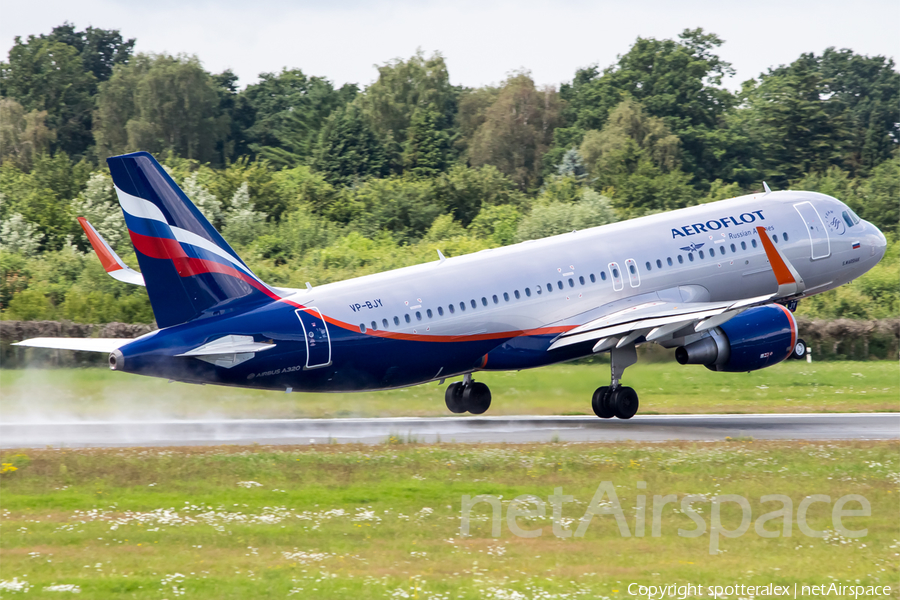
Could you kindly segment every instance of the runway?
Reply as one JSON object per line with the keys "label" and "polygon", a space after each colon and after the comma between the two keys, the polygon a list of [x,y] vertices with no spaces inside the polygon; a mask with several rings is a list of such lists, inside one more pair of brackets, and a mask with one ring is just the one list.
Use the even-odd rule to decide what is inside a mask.
{"label": "runway", "polygon": [[727,437],[749,437],[762,440],[800,439],[805,440],[900,439],[900,413],[841,414],[652,415],[638,416],[628,421],[582,416],[521,416],[414,418],[252,420],[206,420],[50,423],[46,422],[0,422],[0,448],[131,446],[171,446],[234,444],[382,443],[391,436],[419,442],[494,442],[517,443],[557,440],[571,442],[698,440],[722,440]]}

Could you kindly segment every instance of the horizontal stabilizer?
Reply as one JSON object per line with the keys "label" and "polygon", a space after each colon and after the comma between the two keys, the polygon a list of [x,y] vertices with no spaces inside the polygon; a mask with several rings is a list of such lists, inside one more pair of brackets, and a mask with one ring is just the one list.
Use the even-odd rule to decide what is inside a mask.
{"label": "horizontal stabilizer", "polygon": [[102,265],[109,275],[118,280],[127,283],[135,285],[145,286],[144,278],[142,274],[128,267],[90,223],[83,217],[78,217],[78,221],[82,228],[85,232]]}
{"label": "horizontal stabilizer", "polygon": [[12,344],[18,346],[70,350],[109,353],[133,341],[133,339],[123,338],[59,338],[44,337],[40,338],[33,338]]}
{"label": "horizontal stabilizer", "polygon": [[256,352],[269,350],[275,347],[274,343],[255,342],[252,336],[229,335],[207,343],[187,352],[177,355],[183,357],[194,357],[221,367],[230,368],[253,358]]}

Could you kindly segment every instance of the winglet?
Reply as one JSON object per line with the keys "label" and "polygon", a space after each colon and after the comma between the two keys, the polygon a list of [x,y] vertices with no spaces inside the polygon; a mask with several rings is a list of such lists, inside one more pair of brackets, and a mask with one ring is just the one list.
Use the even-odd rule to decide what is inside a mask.
{"label": "winglet", "polygon": [[777,297],[784,297],[798,294],[805,290],[805,285],[800,275],[787,259],[782,256],[780,252],[776,249],[772,241],[768,236],[764,227],[758,226],[756,230],[759,236],[768,259],[776,278],[778,285]]}
{"label": "winglet", "polygon": [[86,234],[102,265],[109,275],[118,280],[127,283],[136,285],[145,286],[144,278],[142,274],[128,267],[96,230],[84,217],[78,217],[77,220]]}

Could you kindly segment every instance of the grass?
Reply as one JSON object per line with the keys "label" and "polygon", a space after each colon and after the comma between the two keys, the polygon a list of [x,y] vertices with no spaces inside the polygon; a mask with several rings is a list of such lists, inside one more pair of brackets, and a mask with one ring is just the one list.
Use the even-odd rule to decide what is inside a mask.
{"label": "grass", "polygon": [[[344,394],[303,394],[184,384],[97,369],[53,369],[49,370],[0,370],[0,384],[3,394],[0,411],[3,418],[153,418],[254,417],[265,418],[405,416],[448,416],[443,400],[444,388],[436,383],[390,391]],[[790,360],[769,369],[748,373],[716,373],[699,366],[682,366],[672,363],[640,363],[628,369],[622,382],[639,390],[642,414],[717,413],[836,412],[900,411],[900,366],[894,361],[808,363]],[[475,378],[490,385],[494,397],[489,415],[537,414],[556,415],[590,414],[590,394],[600,385],[608,382],[608,364],[578,365],[572,364],[518,372],[478,373]]]}
{"label": "grass", "polygon": [[[802,443],[734,440],[711,443],[628,444],[428,445],[391,442],[376,446],[246,447],[8,451],[2,455],[0,530],[0,595],[13,598],[15,586],[28,587],[30,597],[66,597],[51,586],[78,586],[81,598],[253,598],[366,599],[370,598],[477,599],[626,598],[628,584],[782,585],[830,583],[891,586],[889,597],[898,598],[900,446],[897,442]],[[550,506],[545,517],[518,518],[519,526],[542,534],[528,539],[512,535],[505,517],[499,537],[492,537],[487,503],[472,509],[470,536],[460,536],[462,495],[499,495],[506,518],[512,498],[528,493],[546,499],[557,489],[574,498],[562,508],[557,524],[575,530],[600,482],[612,482],[631,536],[622,538],[612,515],[596,516],[583,537],[556,538]],[[711,496],[736,493],[749,499],[754,521],[781,503],[761,503],[762,494],[783,494],[791,498],[793,516],[804,499],[818,493],[830,498],[809,508],[809,525],[826,537],[808,537],[794,524],[791,536],[760,537],[752,524],[745,536],[720,539],[718,553],[710,554]],[[697,538],[680,537],[676,530],[696,527],[676,504],[661,510],[660,537],[651,536],[650,508],[643,537],[636,530],[638,496],[667,495],[705,494],[696,507],[707,532]],[[871,505],[871,515],[847,518],[849,529],[868,529],[864,538],[840,537],[832,528],[832,506],[845,494],[861,494]],[[741,512],[732,504],[723,506],[722,523],[736,529]],[[781,519],[766,524],[768,531],[781,531]]]}

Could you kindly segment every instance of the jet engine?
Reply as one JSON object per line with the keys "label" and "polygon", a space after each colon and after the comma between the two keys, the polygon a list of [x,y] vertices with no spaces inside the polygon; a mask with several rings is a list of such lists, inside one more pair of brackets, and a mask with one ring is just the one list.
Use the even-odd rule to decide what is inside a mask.
{"label": "jet engine", "polygon": [[676,360],[681,364],[701,364],[714,371],[737,372],[747,372],[771,366],[785,360],[791,353],[797,338],[797,324],[789,310],[779,304],[773,304],[749,309],[730,319],[701,338],[677,349]]}

